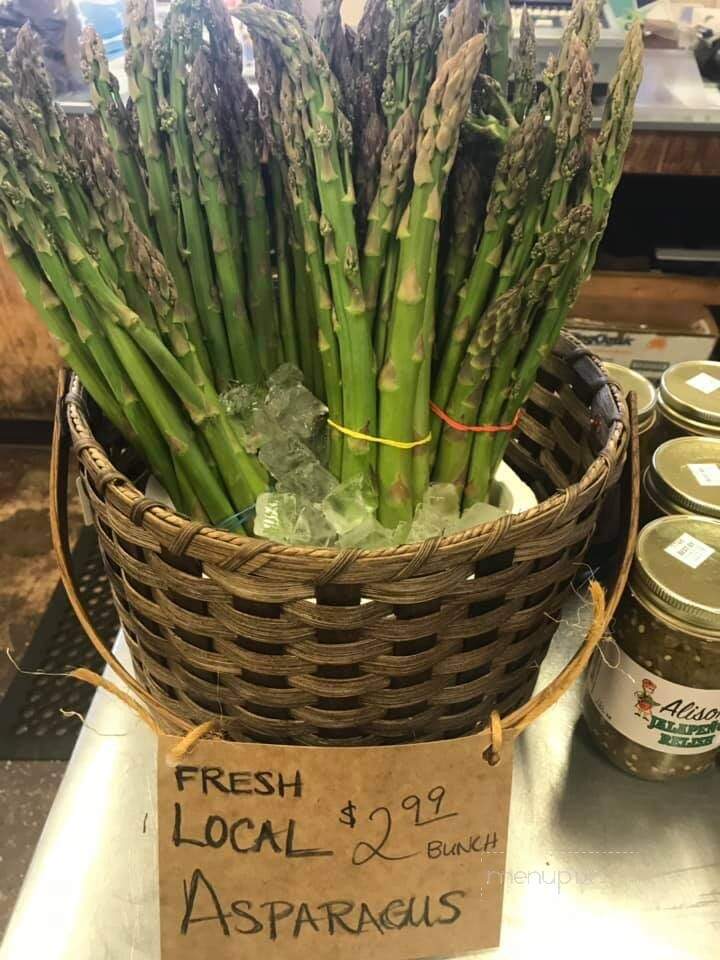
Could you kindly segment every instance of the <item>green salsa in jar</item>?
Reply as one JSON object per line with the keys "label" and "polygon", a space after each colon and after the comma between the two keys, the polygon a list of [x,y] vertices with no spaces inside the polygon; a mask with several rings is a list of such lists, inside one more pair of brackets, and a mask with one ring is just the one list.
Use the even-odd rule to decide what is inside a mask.
{"label": "green salsa in jar", "polygon": [[629,584],[620,603],[612,629],[613,640],[603,641],[589,668],[583,714],[593,736],[610,760],[626,772],[647,780],[665,780],[700,773],[712,766],[720,749],[720,520],[686,515],[659,518],[640,532]]}

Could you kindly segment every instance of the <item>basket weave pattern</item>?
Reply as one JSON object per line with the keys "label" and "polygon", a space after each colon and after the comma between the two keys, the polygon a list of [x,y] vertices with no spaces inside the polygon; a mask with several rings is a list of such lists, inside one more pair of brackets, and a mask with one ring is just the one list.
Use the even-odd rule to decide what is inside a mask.
{"label": "basket weave pattern", "polygon": [[391,549],[366,551],[292,547],[234,535],[186,519],[145,497],[113,464],[112,459],[94,437],[84,403],[73,385],[66,399],[67,418],[108,573],[138,679],[160,702],[195,724],[222,715],[228,738],[300,744],[376,744],[455,737],[485,723],[493,709],[505,714],[527,701],[565,599],[593,532],[604,493],[620,476],[627,445],[627,409],[595,360],[572,339],[564,336],[545,364],[506,459],[543,499],[537,508],[453,536]]}

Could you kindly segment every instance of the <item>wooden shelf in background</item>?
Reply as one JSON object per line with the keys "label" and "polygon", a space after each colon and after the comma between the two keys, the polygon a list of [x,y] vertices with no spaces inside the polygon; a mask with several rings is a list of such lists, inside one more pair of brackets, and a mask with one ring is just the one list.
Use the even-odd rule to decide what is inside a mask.
{"label": "wooden shelf in background", "polygon": [[720,136],[714,132],[650,131],[634,131],[624,163],[624,174],[654,174],[696,176],[720,176]]}
{"label": "wooden shelf in background", "polygon": [[609,327],[627,326],[628,322],[638,326],[684,329],[701,333],[714,329],[715,324],[709,307],[720,305],[720,281],[716,279],[637,272],[598,271],[583,285],[571,315],[601,322]]}

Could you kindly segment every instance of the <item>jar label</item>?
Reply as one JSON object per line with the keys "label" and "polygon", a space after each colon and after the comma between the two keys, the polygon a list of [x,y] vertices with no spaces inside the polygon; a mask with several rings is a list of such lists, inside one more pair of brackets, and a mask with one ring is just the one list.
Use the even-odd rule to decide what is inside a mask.
{"label": "jar label", "polygon": [[720,388],[720,379],[702,371],[686,381],[688,385],[700,391],[705,394],[709,394],[713,393]]}
{"label": "jar label", "polygon": [[697,464],[689,463],[688,466],[698,484],[704,487],[715,487],[720,486],[720,465],[716,463],[701,463]]}
{"label": "jar label", "polygon": [[696,569],[710,557],[716,550],[688,533],[683,533],[666,548],[665,552],[677,559],[687,566]]}
{"label": "jar label", "polygon": [[588,672],[587,688],[589,696],[605,720],[629,739],[643,746],[665,753],[679,755],[692,755],[706,752],[720,746],[720,690],[697,689],[672,682],[658,676],[636,662],[610,640],[605,640],[595,653]]}

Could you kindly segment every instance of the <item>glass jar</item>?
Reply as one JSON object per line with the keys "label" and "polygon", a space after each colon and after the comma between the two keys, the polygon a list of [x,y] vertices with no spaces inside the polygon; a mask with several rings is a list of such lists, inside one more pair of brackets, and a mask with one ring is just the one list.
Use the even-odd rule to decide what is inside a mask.
{"label": "glass jar", "polygon": [[589,670],[583,708],[585,720],[600,748],[618,768],[646,780],[664,780],[697,774],[712,766],[720,747],[720,520],[685,515],[658,518],[640,531],[631,577],[615,617],[612,640],[607,639],[595,653]]}
{"label": "glass jar", "polygon": [[656,449],[644,474],[641,498],[641,518],[644,524],[660,516],[691,513],[720,519],[720,439],[685,436],[666,441]]}
{"label": "glass jar", "polygon": [[720,363],[711,361],[688,361],[673,365],[663,373],[658,393],[658,410],[660,415],[659,442],[679,436],[703,436],[720,438]]}
{"label": "glass jar", "polygon": [[647,463],[652,455],[654,435],[658,417],[657,412],[657,396],[655,388],[649,380],[638,372],[620,364],[612,362],[604,362],[604,366],[610,379],[618,384],[625,397],[632,391],[635,393],[637,402],[638,428],[641,464]]}

